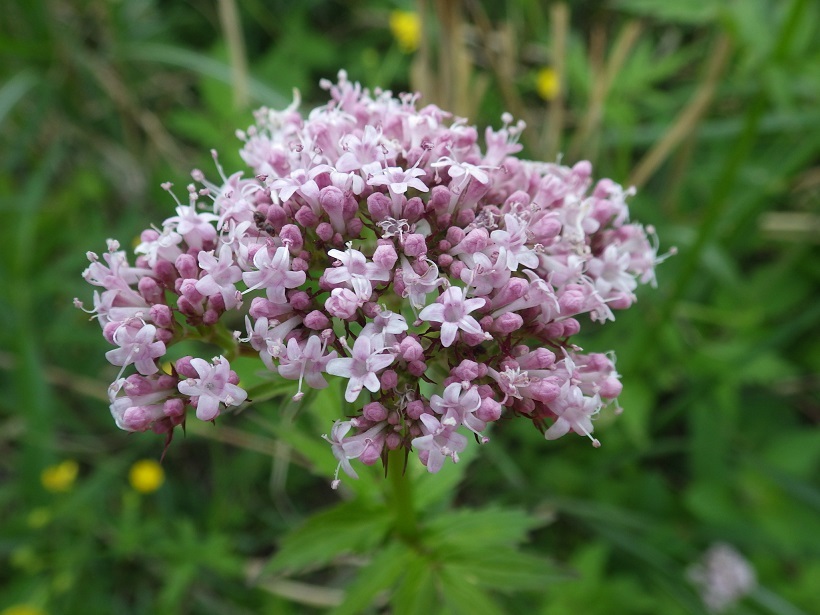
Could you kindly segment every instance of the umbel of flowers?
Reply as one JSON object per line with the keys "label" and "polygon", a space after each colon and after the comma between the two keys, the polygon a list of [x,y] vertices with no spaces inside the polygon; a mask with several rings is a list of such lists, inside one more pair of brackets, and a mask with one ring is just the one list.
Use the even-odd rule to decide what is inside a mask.
{"label": "umbel of flowers", "polygon": [[120,429],[169,433],[191,413],[206,422],[248,398],[226,356],[180,358],[167,373],[158,368],[170,344],[192,338],[221,342],[225,355],[256,354],[272,376],[292,380],[295,400],[307,389],[324,389],[331,377],[344,379],[352,416],[340,417],[326,436],[340,469],[356,478],[351,460],[372,464],[397,447],[416,452],[431,473],[439,470],[448,457],[455,462],[471,436],[485,444],[487,426],[504,416],[530,419],[550,441],[572,431],[593,441],[593,419],[606,405],[616,408],[621,386],[611,355],[583,353],[572,341],[583,315],[603,324],[634,302],[638,283],[653,283],[658,249],[651,230],[630,222],[625,198],[632,193],[607,178],[594,181],[589,161],[569,166],[518,159],[518,138],[524,126],[505,114],[500,130],[486,129],[482,150],[477,128],[431,104],[420,108],[418,95],[364,89],[340,71],[338,83],[322,82],[331,100],[302,118],[294,105],[282,111],[259,109],[253,126],[237,135],[245,143],[240,153],[254,173],[226,175],[217,162],[221,180],[215,185],[195,169],[187,200],[160,227],[143,230],[133,266],[116,241],[109,240],[106,254],[89,253],[84,279],[95,287],[93,310],[112,349],[105,356],[122,370],[109,389],[112,415]]}

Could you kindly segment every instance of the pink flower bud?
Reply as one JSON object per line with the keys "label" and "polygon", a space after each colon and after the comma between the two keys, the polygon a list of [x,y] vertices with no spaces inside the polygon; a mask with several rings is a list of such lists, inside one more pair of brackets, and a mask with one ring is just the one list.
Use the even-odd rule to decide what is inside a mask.
{"label": "pink flower bud", "polygon": [[408,372],[412,375],[416,377],[421,377],[425,373],[427,366],[423,361],[416,360],[408,363]]}
{"label": "pink flower bud", "polygon": [[185,402],[179,398],[166,399],[163,405],[163,412],[166,417],[180,417],[184,415]]}
{"label": "pink flower bud", "polygon": [[321,241],[327,242],[331,240],[334,233],[333,228],[328,222],[322,222],[317,225],[316,229],[317,235]]}
{"label": "pink flower bud", "polygon": [[431,191],[430,197],[427,204],[427,209],[436,212],[441,212],[449,206],[452,196],[450,190],[445,186],[439,185],[434,187]]}
{"label": "pink flower bud", "polygon": [[292,291],[288,296],[289,302],[293,309],[303,311],[307,309],[311,306],[312,302],[309,295],[303,291]]}
{"label": "pink flower bud", "polygon": [[372,465],[381,459],[381,455],[384,442],[384,436],[373,438],[373,440],[370,445],[366,447],[364,451],[359,458],[359,461],[366,465]]}
{"label": "pink flower bud", "polygon": [[421,415],[425,413],[425,406],[422,400],[413,400],[408,403],[405,409],[405,411],[408,417],[413,420],[418,420]]}
{"label": "pink flower bud", "polygon": [[552,366],[555,361],[555,354],[546,348],[538,348],[534,350],[518,357],[517,361],[520,367],[527,370],[534,369],[546,369]]}
{"label": "pink flower bud", "polygon": [[119,327],[123,324],[119,322],[110,322],[105,324],[102,332],[104,337],[108,342],[112,344],[117,344],[114,340],[114,335]]}
{"label": "pink flower bud", "polygon": [[478,377],[478,363],[464,358],[459,365],[451,370],[451,375],[455,377],[459,381],[465,381],[470,382]]}
{"label": "pink flower bud", "polygon": [[[460,243],[464,238],[466,234],[464,230],[456,226],[452,226],[447,229],[446,238],[447,242],[451,245],[456,245]],[[449,250],[450,246],[446,247],[439,246],[441,250]]]}
{"label": "pink flower bud", "polygon": [[328,328],[330,325],[330,321],[324,313],[318,310],[314,310],[305,316],[304,321],[304,325],[310,329],[318,331]]}
{"label": "pink flower bud", "polygon": [[398,256],[395,249],[391,243],[387,245],[381,245],[377,246],[373,254],[372,259],[378,266],[385,270],[392,270],[398,260]]}
{"label": "pink flower bud", "polygon": [[608,297],[607,304],[611,309],[627,309],[631,306],[635,299],[634,295],[627,293],[618,293],[613,296]]}
{"label": "pink flower bud", "polygon": [[299,224],[306,228],[314,228],[318,225],[319,221],[318,217],[309,206],[303,205],[296,213],[294,217]]}
{"label": "pink flower bud", "polygon": [[476,411],[475,414],[478,419],[487,423],[497,421],[501,416],[503,408],[501,404],[491,397],[483,397],[480,406]]}
{"label": "pink flower bud", "polygon": [[182,254],[175,260],[175,266],[181,277],[187,279],[194,279],[195,282],[197,277],[198,278],[200,271],[195,257],[189,254]]}
{"label": "pink flower bud", "polygon": [[338,288],[332,290],[331,295],[325,302],[325,310],[333,316],[345,320],[351,319],[355,314],[358,307],[358,298],[354,292],[346,288]]}
{"label": "pink flower bud", "polygon": [[388,411],[380,402],[372,402],[365,405],[363,409],[363,416],[369,420],[375,423],[381,422],[387,420]]}
{"label": "pink flower bud", "polygon": [[174,333],[172,330],[165,328],[157,328],[155,335],[156,339],[168,345],[174,337]]}
{"label": "pink flower bud", "polygon": [[180,293],[193,303],[198,303],[202,301],[204,297],[196,288],[197,279],[184,279],[180,287]]}
{"label": "pink flower bud", "polygon": [[360,218],[357,217],[348,219],[346,226],[346,232],[349,237],[354,238],[358,237],[363,229],[364,225],[363,221]]}
{"label": "pink flower bud", "polygon": [[163,298],[163,291],[162,289],[153,278],[147,277],[142,277],[138,283],[138,289],[140,293],[147,302],[153,304],[162,302]]}
{"label": "pink flower bud", "polygon": [[288,304],[276,304],[263,297],[255,297],[252,301],[249,311],[249,315],[255,320],[263,317],[270,319],[281,319],[282,316],[291,312],[293,308]]}
{"label": "pink flower bud", "polygon": [[616,377],[608,377],[600,386],[599,393],[603,398],[613,399],[618,397],[622,391],[623,385]]}
{"label": "pink flower bud", "polygon": [[482,228],[476,228],[469,232],[464,238],[452,251],[452,253],[459,254],[463,253],[472,254],[483,250],[489,245],[489,235],[486,229]]}
{"label": "pink flower bud", "polygon": [[475,212],[471,209],[463,209],[459,211],[456,220],[456,224],[463,227],[468,225],[475,220]]}
{"label": "pink flower bud", "polygon": [[422,347],[418,340],[410,336],[406,336],[399,344],[399,353],[402,359],[409,361],[419,360],[425,355]]}
{"label": "pink flower bud", "polygon": [[569,337],[575,335],[579,333],[581,329],[580,322],[573,318],[568,318],[563,321],[563,337]]}
{"label": "pink flower bud", "polygon": [[530,381],[530,385],[527,389],[529,395],[528,396],[537,401],[544,403],[548,403],[553,401],[559,397],[561,390],[560,385],[555,382],[552,378],[544,378],[540,379],[534,379]]}
{"label": "pink flower bud", "polygon": [[389,450],[394,450],[400,447],[402,443],[401,435],[395,432],[392,432],[387,435],[385,440],[385,444]]}
{"label": "pink flower bud", "polygon": [[172,287],[178,276],[176,269],[173,264],[167,261],[161,260],[156,263],[153,269],[156,276],[164,286]]}
{"label": "pink flower bud", "polygon": [[510,195],[504,202],[503,210],[508,211],[514,208],[514,206],[528,206],[531,201],[530,195],[526,192],[522,190],[517,190]]}
{"label": "pink flower bud", "polygon": [[420,219],[424,212],[425,206],[420,197],[412,197],[407,202],[404,208],[403,217],[409,221],[407,222],[413,223]]}
{"label": "pink flower bud", "polygon": [[519,329],[523,326],[523,318],[518,314],[513,312],[509,312],[499,316],[494,322],[490,330],[503,335],[507,335]]}
{"label": "pink flower bud", "polygon": [[[287,216],[284,209],[279,204],[269,204],[267,208],[266,219],[275,229],[282,229],[287,221]],[[262,205],[259,205],[260,212]]]}
{"label": "pink flower bud", "polygon": [[297,254],[302,248],[304,244],[302,234],[300,230],[296,225],[290,224],[284,225],[279,233],[279,237],[288,248],[292,254]]}
{"label": "pink flower bud", "polygon": [[340,232],[345,232],[345,219],[344,215],[345,195],[340,189],[334,186],[329,186],[321,189],[319,195],[319,202],[322,208],[328,216],[331,224],[335,231]]}
{"label": "pink flower bud", "polygon": [[192,356],[184,356],[176,361],[175,368],[179,375],[185,378],[200,378],[198,373],[191,364]]}
{"label": "pink flower bud", "polygon": [[391,199],[386,195],[380,192],[376,192],[367,197],[367,205],[369,213],[374,222],[379,222],[390,216]]}
{"label": "pink flower bud", "polygon": [[427,245],[425,239],[422,235],[413,233],[415,234],[410,234],[405,237],[403,249],[406,255],[412,257],[419,257],[427,253]]}
{"label": "pink flower bud", "polygon": [[580,313],[586,301],[586,294],[578,287],[568,287],[558,298],[559,305],[562,315],[568,315]]}
{"label": "pink flower bud", "polygon": [[379,377],[382,391],[389,391],[395,389],[398,383],[398,378],[396,373],[393,369],[388,369],[383,372]]}

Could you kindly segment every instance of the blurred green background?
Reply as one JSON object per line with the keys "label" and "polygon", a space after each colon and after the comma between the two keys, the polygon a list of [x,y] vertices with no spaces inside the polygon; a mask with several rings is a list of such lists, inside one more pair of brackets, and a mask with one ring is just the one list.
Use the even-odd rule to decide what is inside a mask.
{"label": "blurred green background", "polygon": [[[756,590],[725,612],[794,614],[820,611],[820,145],[820,4],[810,0],[616,0],[548,3],[534,0],[325,1],[201,0],[7,0],[0,10],[0,612],[6,615],[125,613],[320,613],[339,605],[375,552],[345,555],[345,525],[362,534],[355,508],[350,519],[313,516],[357,492],[329,490],[332,455],[319,436],[330,428],[320,409],[299,412],[274,401],[178,435],[159,468],[163,437],[119,432],[111,420],[104,394],[117,369],[106,362],[99,327],[71,305],[76,295],[90,304],[91,290],[81,279],[86,250],[102,251],[109,236],[129,246],[142,229],[171,215],[174,204],[159,186],[165,180],[184,186],[194,167],[216,176],[209,150],[216,147],[227,170],[242,168],[234,131],[249,126],[256,106],[284,107],[298,87],[306,110],[323,101],[318,79],[333,78],[341,67],[367,87],[422,91],[425,98],[484,127],[509,112],[527,121],[525,157],[593,161],[595,175],[639,187],[630,205],[634,219],[656,226],[664,250],[679,249],[658,271],[659,289],[641,289],[637,306],[600,331],[585,322],[584,347],[591,351],[616,350],[624,387],[622,416],[598,421],[599,451],[575,436],[548,443],[525,421],[512,421],[493,431],[491,444],[444,473],[420,505],[422,519],[482,510],[489,529],[512,535],[525,552],[553,562],[544,575],[491,560],[453,592],[436,579],[401,586],[414,598],[388,608],[384,591],[360,612],[699,613],[706,611],[686,572],[713,543],[729,543],[749,561],[758,579]],[[265,563],[284,546],[304,556],[288,570]],[[289,531],[313,528],[307,556]],[[379,488],[378,472],[362,481]],[[475,530],[475,542],[495,540]]]}

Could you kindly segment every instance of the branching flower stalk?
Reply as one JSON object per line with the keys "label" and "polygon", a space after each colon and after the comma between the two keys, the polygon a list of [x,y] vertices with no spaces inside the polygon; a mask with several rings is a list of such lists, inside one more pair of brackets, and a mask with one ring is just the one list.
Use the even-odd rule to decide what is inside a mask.
{"label": "branching flower stalk", "polygon": [[[389,473],[398,482],[408,452],[414,452],[431,473],[457,460],[471,439],[484,445],[489,424],[510,416],[532,421],[550,441],[572,431],[599,445],[592,422],[602,409],[617,406],[621,385],[612,354],[584,353],[573,341],[584,315],[603,324],[634,303],[637,284],[653,283],[658,247],[652,229],[630,222],[626,200],[632,193],[609,179],[593,180],[589,161],[570,166],[517,159],[523,124],[504,114],[501,129],[486,129],[482,150],[477,129],[433,105],[419,106],[419,96],[364,89],[341,72],[337,83],[322,82],[331,99],[302,118],[295,103],[283,111],[259,109],[254,126],[237,134],[244,144],[240,154],[253,172],[226,174],[216,161],[220,179],[215,184],[195,169],[186,204],[177,201],[176,215],[142,233],[133,266],[114,239],[102,258],[91,252],[84,278],[95,287],[93,312],[113,349],[106,356],[122,370],[109,389],[111,412],[121,429],[169,434],[191,414],[207,422],[248,399],[229,363],[239,353],[256,355],[274,378],[292,380],[294,400],[338,377],[345,382],[344,399],[358,410],[336,422],[325,437],[339,463],[332,485],[339,485],[339,471],[356,478],[355,463],[371,464],[390,457]],[[195,336],[223,348],[216,358],[184,357],[173,363],[170,375],[158,369],[170,345]],[[397,518],[397,531],[412,536],[415,521]]]}

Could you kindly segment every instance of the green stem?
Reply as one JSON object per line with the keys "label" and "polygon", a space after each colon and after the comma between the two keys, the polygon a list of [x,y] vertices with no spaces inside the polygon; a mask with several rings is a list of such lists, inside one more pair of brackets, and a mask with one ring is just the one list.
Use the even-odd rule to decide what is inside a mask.
{"label": "green stem", "polygon": [[387,467],[389,486],[388,505],[392,510],[394,517],[394,528],[397,534],[404,540],[408,542],[415,542],[418,534],[418,529],[416,515],[413,505],[412,482],[410,476],[405,472],[406,452],[404,448],[399,448],[388,452]]}

